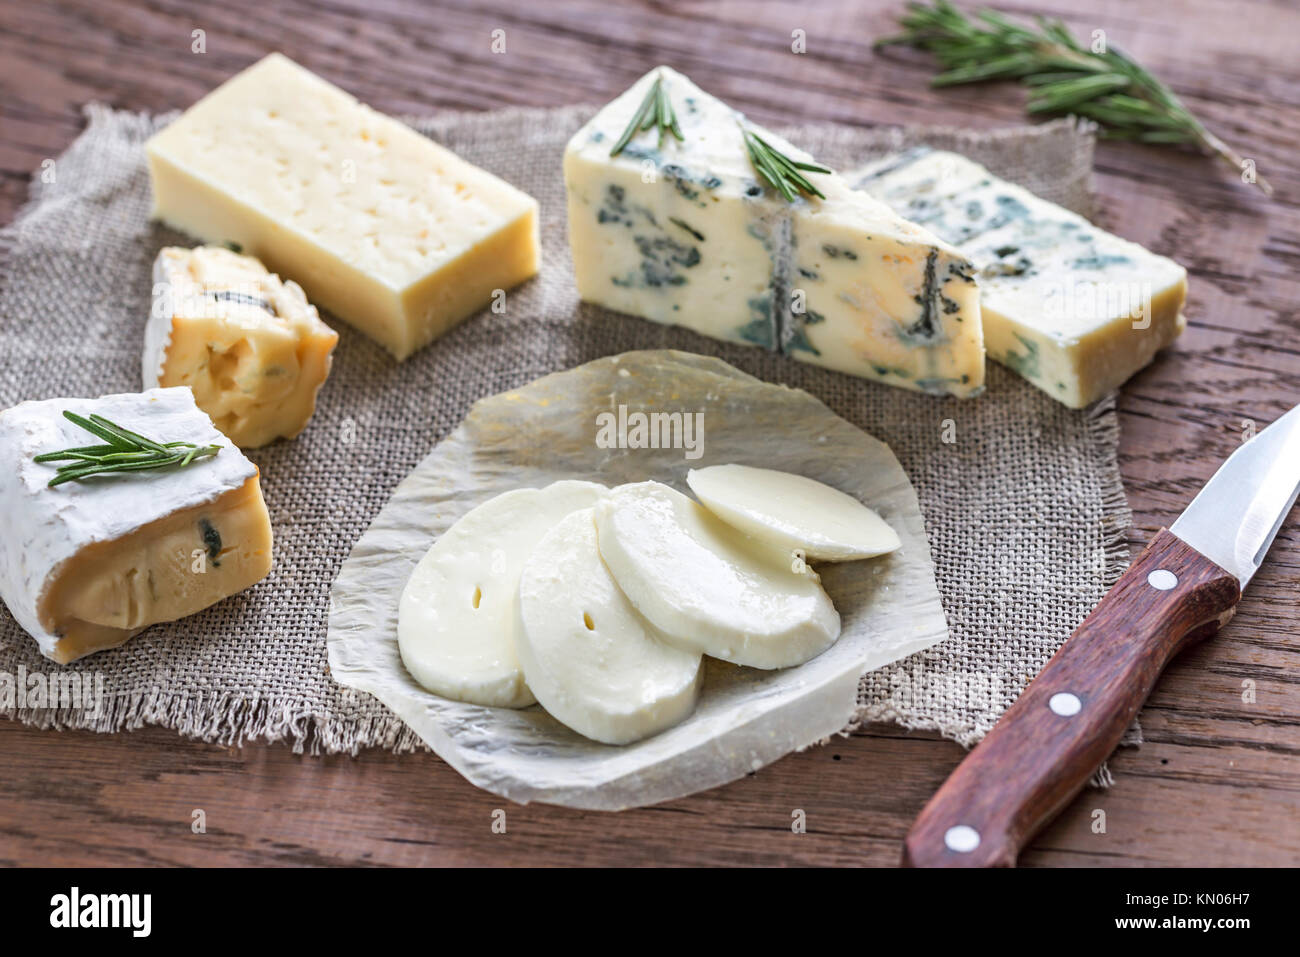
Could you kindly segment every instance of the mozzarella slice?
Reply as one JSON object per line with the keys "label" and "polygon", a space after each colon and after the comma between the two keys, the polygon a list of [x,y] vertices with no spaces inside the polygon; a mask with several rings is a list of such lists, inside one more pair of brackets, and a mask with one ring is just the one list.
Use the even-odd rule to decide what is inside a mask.
{"label": "mozzarella slice", "polygon": [[809,560],[841,561],[868,558],[895,551],[901,544],[897,534],[880,516],[851,496],[815,480],[796,474],[736,464],[729,464],[690,470],[686,481],[704,506],[724,521],[748,535],[788,551],[799,548]]}
{"label": "mozzarella slice", "polygon": [[674,644],[739,664],[768,669],[800,664],[827,649],[839,636],[840,618],[814,573],[796,572],[784,553],[751,540],[684,495],[653,481],[617,487],[595,507],[600,552],[613,576],[632,604]]}
{"label": "mozzarella slice", "polygon": [[541,489],[521,489],[503,493],[468,512],[438,539],[415,568],[400,598],[398,628],[399,649],[404,665],[419,684],[431,692],[465,702],[496,707],[526,707],[536,701],[525,682],[516,652],[518,617],[515,606],[520,573],[525,561],[541,538],[571,512],[593,505],[607,490],[601,485],[580,481],[561,481]]}
{"label": "mozzarella slice", "polygon": [[608,744],[625,744],[654,734],[684,720],[695,706],[702,675],[700,654],[669,645],[639,617],[601,560],[591,508],[571,514],[542,538],[525,565],[519,583],[520,640],[517,648],[529,686],[550,715],[584,736]]}

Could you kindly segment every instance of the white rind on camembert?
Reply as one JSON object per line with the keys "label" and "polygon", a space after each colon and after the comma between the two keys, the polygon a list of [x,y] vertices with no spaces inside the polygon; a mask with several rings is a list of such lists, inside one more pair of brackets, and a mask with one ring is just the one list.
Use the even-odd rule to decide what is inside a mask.
{"label": "white rind on camembert", "polygon": [[997,177],[964,156],[923,147],[881,160],[849,176],[850,181],[956,246],[975,263],[980,286],[985,346],[989,357],[1009,367],[1068,407],[1082,408],[1121,385],[1182,332],[1187,271],[1169,259],[1102,230],[1077,215]]}
{"label": "white rind on camembert", "polygon": [[280,438],[293,438],[305,428],[315,409],[317,393],[329,373],[338,335],[323,322],[296,282],[283,282],[256,259],[221,247],[201,247],[191,250],[168,246],[159,253],[154,266],[154,305],[145,332],[142,368],[144,388],[188,385],[200,407],[226,436],[243,448],[259,447]]}
{"label": "white rind on camembert", "polygon": [[223,84],[146,143],[156,218],[210,243],[234,242],[285,278],[300,283],[314,302],[362,330],[401,360],[461,320],[489,304],[496,290],[509,289],[535,274],[539,268],[538,209],[536,200],[399,122],[377,112],[279,54],[272,54]]}
{"label": "white rind on camembert", "polygon": [[[789,203],[757,177],[743,140],[742,122],[795,161],[812,161],[808,154],[760,128],[671,69],[660,66],[603,109],[570,140],[564,158],[570,241],[582,299],[659,322],[681,325],[718,339],[761,346],[802,360],[901,387],[967,397],[980,391],[985,377],[977,290],[970,262],[950,246],[832,174],[806,174],[827,198],[799,196]],[[660,145],[656,130],[637,133],[617,156],[609,155],[657,77],[661,78],[685,140],[667,136]]]}
{"label": "white rind on camembert", "polygon": [[[0,413],[0,454],[9,465],[0,472],[0,597],[47,657],[63,664],[95,651],[119,645],[149,625],[190,615],[261,580],[271,568],[271,527],[259,485],[257,468],[215,428],[186,388],[169,388],[90,399],[64,398],[25,402]],[[222,446],[216,455],[194,461],[186,467],[107,474],[48,488],[58,466],[34,461],[36,455],[95,444],[95,438],[62,416],[65,410],[86,417],[93,413],[160,442],[181,441]]]}

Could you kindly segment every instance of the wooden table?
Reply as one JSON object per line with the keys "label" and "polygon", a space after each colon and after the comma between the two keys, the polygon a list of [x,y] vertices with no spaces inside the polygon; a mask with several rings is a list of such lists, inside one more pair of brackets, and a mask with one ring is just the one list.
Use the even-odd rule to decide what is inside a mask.
{"label": "wooden table", "polygon": [[[393,0],[268,3],[238,0],[202,5],[174,0],[49,0],[0,7],[0,221],[8,222],[25,199],[28,175],[77,136],[87,100],[151,112],[185,106],[264,53],[278,49],[384,110],[399,113],[606,101],[657,61],[670,63],[761,121],[832,120],[851,124],[944,123],[985,128],[1022,123],[1022,92],[1010,86],[932,92],[928,58],[906,51],[872,53],[901,2],[618,4],[594,0],[541,3]],[[909,821],[964,754],[951,742],[881,726],[783,760],[742,781],[687,800],[617,815],[509,805],[505,835],[490,826],[501,800],[472,787],[433,755],[302,758],[281,745],[227,748],[192,742],[159,728],[116,736],[42,732],[3,722],[0,738],[0,862],[47,864],[894,864]],[[1097,0],[1089,17],[1069,20],[1083,37],[1098,28],[1166,79],[1210,127],[1254,159],[1278,191],[1271,203],[1199,155],[1124,145],[1099,146],[1096,181],[1104,226],[1185,263],[1191,272],[1190,326],[1177,345],[1126,387],[1122,401],[1123,473],[1135,516],[1134,544],[1169,522],[1253,424],[1261,428],[1300,399],[1300,179],[1293,159],[1300,141],[1299,9],[1263,0]],[[1176,661],[1142,714],[1146,744],[1115,756],[1113,789],[1085,791],[1023,857],[1024,865],[1276,865],[1300,863],[1300,646],[1294,622],[1300,609],[1300,524],[1292,519],[1224,634]],[[1057,13],[1064,8],[1014,0],[1000,9]],[[795,29],[807,31],[807,54],[789,50]],[[192,810],[206,812],[207,834],[191,833]],[[807,834],[791,833],[794,810],[807,812]],[[492,30],[505,30],[506,53],[491,53]],[[195,29],[205,30],[206,53],[191,53]],[[1106,833],[1092,832],[1095,809],[1106,811]],[[1256,701],[1242,701],[1246,682],[1254,682]]]}

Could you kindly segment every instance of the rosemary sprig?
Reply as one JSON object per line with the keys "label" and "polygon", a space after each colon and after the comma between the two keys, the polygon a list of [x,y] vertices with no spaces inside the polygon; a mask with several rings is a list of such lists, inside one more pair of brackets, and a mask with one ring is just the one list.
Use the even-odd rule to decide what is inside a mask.
{"label": "rosemary sprig", "polygon": [[70,460],[69,464],[61,466],[47,485],[52,488],[69,481],[80,481],[93,475],[119,472],[152,470],[171,466],[184,467],[197,460],[210,457],[219,453],[221,446],[215,445],[199,446],[193,443],[181,441],[161,443],[126,429],[101,416],[92,413],[87,419],[70,411],[63,411],[64,417],[102,440],[107,444],[69,448],[61,451],[38,454],[34,459],[37,464]]}
{"label": "rosemary sprig", "polygon": [[828,174],[833,171],[821,165],[792,160],[750,129],[745,128],[742,123],[741,128],[745,144],[752,164],[760,176],[789,202],[794,201],[798,193],[802,192],[824,199],[825,195],[805,177],[803,171]]}
{"label": "rosemary sprig", "polygon": [[[947,0],[934,0],[933,6],[911,1],[899,21],[905,32],[876,42],[876,48],[901,43],[931,52],[945,69],[931,81],[937,87],[1001,79],[1019,79],[1031,90],[1026,110],[1032,114],[1075,114],[1096,121],[1105,137],[1157,144],[1188,144],[1207,150],[1241,173],[1247,160],[1201,124],[1167,86],[1126,54],[1109,44],[1099,53],[1080,45],[1061,20],[1037,17],[1037,30],[1018,24],[991,10],[981,10],[970,19]],[[1260,176],[1253,182],[1268,196],[1273,188]]]}
{"label": "rosemary sprig", "polygon": [[611,157],[618,155],[638,132],[658,126],[659,134],[658,146],[662,147],[666,133],[670,133],[680,141],[685,140],[664,85],[662,75],[656,77],[647,94],[625,130],[610,152]]}

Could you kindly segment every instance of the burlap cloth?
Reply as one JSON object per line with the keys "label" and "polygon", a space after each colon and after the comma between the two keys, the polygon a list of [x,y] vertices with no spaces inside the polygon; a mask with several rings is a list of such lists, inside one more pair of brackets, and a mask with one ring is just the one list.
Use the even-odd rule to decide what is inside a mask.
{"label": "burlap cloth", "polygon": [[[120,731],[155,723],[207,741],[284,740],[311,753],[424,747],[414,735],[376,700],[338,687],[328,675],[325,640],[329,587],[344,558],[402,477],[460,421],[473,401],[594,358],[631,349],[675,348],[720,356],[748,373],[808,390],[842,416],[891,444],[920,493],[951,633],[950,641],[862,678],[859,718],[933,730],[969,746],[979,740],[1124,568],[1129,516],[1116,464],[1117,422],[1112,399],[1073,413],[992,363],[987,394],[976,400],[941,399],[893,389],[578,303],[567,245],[560,157],[566,140],[593,110],[571,107],[447,116],[413,122],[424,133],[529,192],[541,202],[545,264],[541,276],[510,294],[505,315],[480,315],[400,365],[342,321],[334,365],[311,426],[297,439],[254,452],[274,528],[276,564],[266,581],[184,621],[155,626],[125,645],[70,666],[103,676],[105,695],[100,709],[10,708],[7,713],[37,727]],[[150,266],[160,246],[188,240],[149,221],[149,185],[141,144],[165,120],[91,106],[87,131],[34,181],[32,202],[0,237],[0,408],[28,399],[138,391],[142,332],[150,304]],[[881,153],[921,142],[959,150],[1040,194],[1087,214],[1093,142],[1090,130],[1062,122],[994,133],[809,127],[788,132],[821,160],[846,171]],[[6,611],[0,613],[0,672],[58,672]]]}

